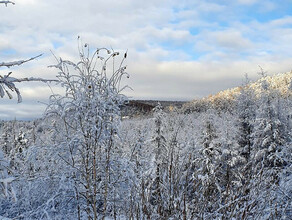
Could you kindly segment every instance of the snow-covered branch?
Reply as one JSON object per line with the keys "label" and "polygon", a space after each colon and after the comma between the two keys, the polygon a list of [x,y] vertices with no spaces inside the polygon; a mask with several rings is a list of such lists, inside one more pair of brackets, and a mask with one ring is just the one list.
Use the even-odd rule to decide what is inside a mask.
{"label": "snow-covered branch", "polygon": [[[43,55],[41,53],[40,55],[30,58],[26,60],[22,60],[9,62],[4,62],[0,63],[0,67],[7,67],[9,68],[13,66],[17,66],[18,64],[18,66],[23,64],[24,63],[28,62],[37,58]],[[1,4],[1,0],[0,2]]]}
{"label": "snow-covered branch", "polygon": [[38,81],[47,83],[48,82],[58,82],[58,80],[51,80],[40,78],[29,77],[29,78],[19,78],[10,77],[10,76],[12,72],[11,72],[6,75],[3,76],[3,78],[0,74],[0,96],[2,99],[5,95],[5,94],[11,99],[13,98],[9,91],[16,92],[18,99],[18,103],[22,102],[22,98],[19,90],[15,85],[14,83],[17,82],[27,82]]}
{"label": "snow-covered branch", "polygon": [[15,5],[15,3],[11,1],[0,1],[0,4],[5,4],[7,8],[8,3],[9,4],[11,4]]}
{"label": "snow-covered branch", "polygon": [[58,82],[58,80],[54,80],[39,78],[31,77],[21,78],[7,77],[5,79],[5,76],[3,77],[0,76],[0,84],[3,83],[5,84],[6,83],[23,82],[32,82],[32,81],[36,82],[36,81],[48,83],[46,82]]}
{"label": "snow-covered branch", "polygon": [[[14,83],[17,82],[29,82],[36,81],[48,83],[46,82],[58,82],[58,80],[51,80],[47,79],[30,77],[22,78],[15,78],[10,76],[12,72],[7,73],[9,74],[2,76],[1,74],[0,77],[0,96],[2,99],[5,95],[5,94],[11,99],[13,98],[9,91],[16,92],[18,98],[18,102],[21,102],[22,100],[22,96],[21,98],[20,92]],[[0,67],[7,67],[9,68],[13,66],[18,66],[30,61],[34,60],[39,57],[43,55],[41,54],[34,57],[28,58],[30,59],[16,61],[8,62],[4,62],[0,63]],[[1,4],[1,0],[0,2]]]}

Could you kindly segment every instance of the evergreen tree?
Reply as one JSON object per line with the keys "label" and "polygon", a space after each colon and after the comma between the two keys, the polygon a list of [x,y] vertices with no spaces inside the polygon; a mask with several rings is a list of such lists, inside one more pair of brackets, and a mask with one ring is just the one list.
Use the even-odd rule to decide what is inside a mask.
{"label": "evergreen tree", "polygon": [[154,111],[155,128],[153,140],[154,144],[154,174],[153,181],[151,185],[151,189],[150,202],[154,208],[155,212],[154,216],[157,216],[154,218],[161,218],[165,217],[166,213],[167,206],[164,204],[167,202],[165,196],[165,187],[167,171],[167,167],[168,163],[167,158],[168,154],[166,144],[166,139],[163,134],[164,130],[163,120],[164,118],[164,114],[161,106],[159,102]]}
{"label": "evergreen tree", "polygon": [[275,93],[269,89],[269,85],[266,81],[262,81],[262,92],[260,98],[255,121],[253,135],[254,141],[253,146],[255,153],[255,158],[257,162],[263,160],[265,166],[272,167],[276,167],[281,166],[281,161],[277,153],[282,145],[285,143],[284,132],[284,127],[282,122],[279,116],[275,110],[275,105],[272,98]]}
{"label": "evergreen tree", "polygon": [[218,132],[216,126],[216,116],[212,111],[208,111],[203,119],[203,126],[201,135],[200,140],[200,154],[195,163],[196,169],[193,179],[194,183],[198,182],[197,187],[197,197],[192,198],[192,207],[196,209],[193,210],[192,218],[205,218],[209,212],[209,214],[214,212],[218,207],[218,203],[221,193],[220,180],[221,176],[219,175],[222,164],[221,163],[221,157],[222,153],[220,140],[218,138]]}
{"label": "evergreen tree", "polygon": [[240,150],[241,155],[245,157],[247,161],[250,159],[252,146],[253,146],[252,134],[255,117],[255,112],[256,108],[255,103],[255,96],[254,92],[248,85],[249,80],[246,80],[246,84],[240,89],[240,93],[236,101],[237,103],[238,126],[238,143],[241,149]]}

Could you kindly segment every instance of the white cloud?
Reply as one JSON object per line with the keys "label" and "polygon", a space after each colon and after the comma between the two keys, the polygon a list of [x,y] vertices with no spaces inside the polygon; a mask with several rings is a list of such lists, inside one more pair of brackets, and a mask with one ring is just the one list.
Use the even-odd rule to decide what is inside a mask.
{"label": "white cloud", "polygon": [[260,0],[237,0],[238,3],[245,5],[252,5],[258,2]]}
{"label": "white cloud", "polygon": [[210,33],[210,39],[211,41],[215,41],[218,46],[221,47],[234,50],[243,49],[251,48],[252,44],[248,39],[243,37],[241,33],[238,31],[230,30],[232,31],[226,30],[228,31],[224,31],[214,32]]}
{"label": "white cloud", "polygon": [[270,25],[274,26],[279,27],[279,26],[292,25],[292,16],[285,16],[285,17],[273,20],[270,22]]}

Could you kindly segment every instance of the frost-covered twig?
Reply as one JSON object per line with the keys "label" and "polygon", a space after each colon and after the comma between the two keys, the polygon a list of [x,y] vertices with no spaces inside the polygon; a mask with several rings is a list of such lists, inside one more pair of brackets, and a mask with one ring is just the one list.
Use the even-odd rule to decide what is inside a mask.
{"label": "frost-covered twig", "polygon": [[30,58],[26,60],[22,60],[9,62],[4,62],[0,63],[0,67],[6,67],[10,68],[10,67],[18,65],[18,66],[23,64],[24,63],[28,62],[37,58],[43,55],[41,54],[39,55],[38,55],[34,57]]}

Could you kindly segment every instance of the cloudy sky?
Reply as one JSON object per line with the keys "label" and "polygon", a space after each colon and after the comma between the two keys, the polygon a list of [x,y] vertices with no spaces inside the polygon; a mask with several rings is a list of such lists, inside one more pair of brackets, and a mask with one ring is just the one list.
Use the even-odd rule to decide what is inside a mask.
{"label": "cloudy sky", "polygon": [[[126,63],[131,77],[125,83],[132,87],[133,91],[126,91],[127,96],[137,99],[189,100],[215,93],[223,89],[240,85],[245,73],[249,74],[250,78],[256,79],[259,71],[259,65],[271,75],[292,70],[292,0],[177,0],[81,0],[15,0],[16,5],[0,5],[0,62],[27,58],[43,53],[42,57],[34,61],[21,66],[9,69],[1,68],[0,73],[2,75],[12,71],[15,77],[33,76],[53,79],[58,72],[46,66],[56,63],[51,51],[57,56],[66,59],[74,59],[78,56],[77,37],[81,36],[83,42],[87,42],[93,48],[104,47],[113,48],[118,51],[124,52],[128,49],[128,57]],[[23,83],[19,85],[24,99],[23,103],[17,105],[16,100],[1,99],[0,112],[0,119],[15,118],[20,119],[40,117],[44,110],[52,88],[55,93],[62,92],[61,88],[52,84],[50,88],[47,84],[37,83]]]}

